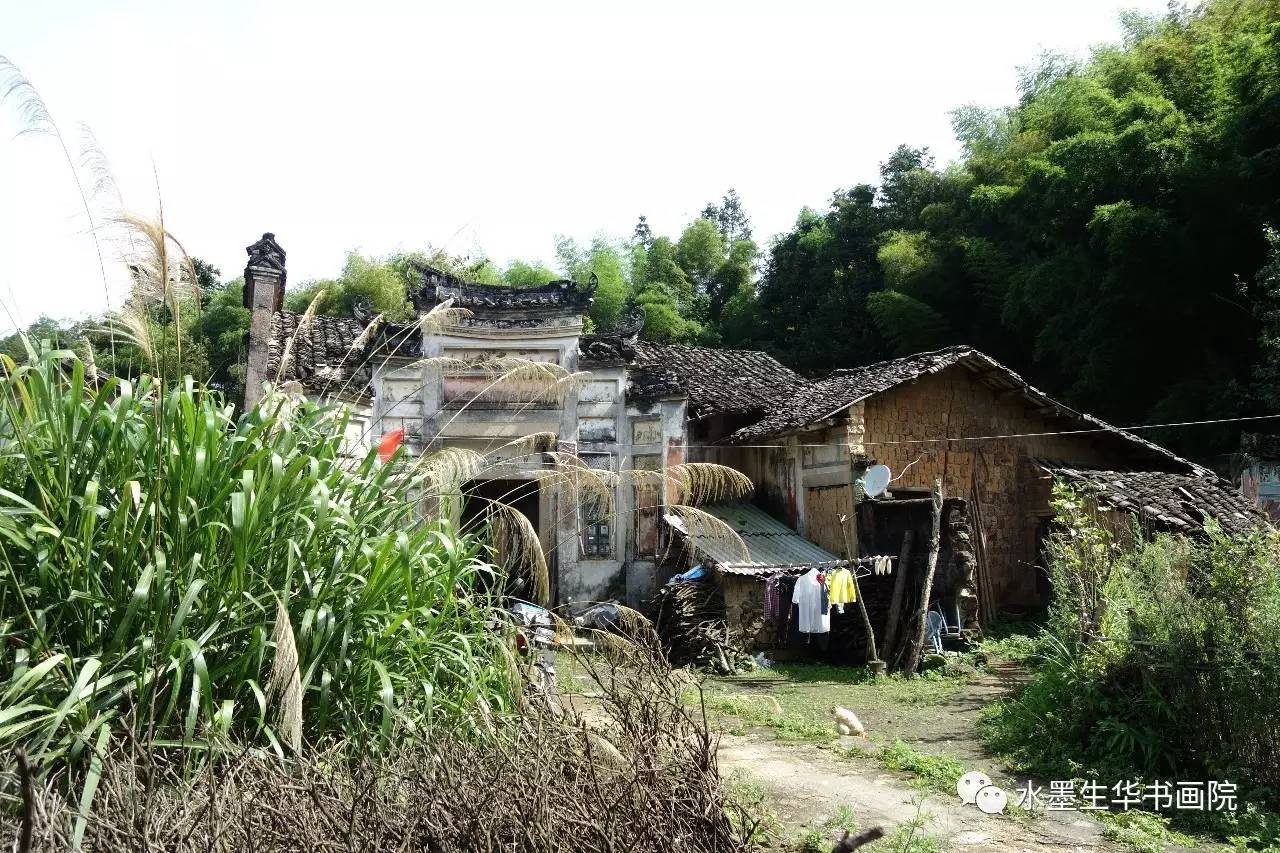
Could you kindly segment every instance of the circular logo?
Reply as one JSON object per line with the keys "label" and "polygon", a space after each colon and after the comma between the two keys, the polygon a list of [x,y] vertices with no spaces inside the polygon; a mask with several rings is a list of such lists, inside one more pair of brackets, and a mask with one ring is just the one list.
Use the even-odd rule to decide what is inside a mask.
{"label": "circular logo", "polygon": [[981,811],[987,814],[998,814],[1004,811],[1007,805],[1008,799],[1006,792],[994,784],[989,784],[977,791],[976,804]]}
{"label": "circular logo", "polygon": [[975,804],[977,793],[983,788],[992,784],[990,778],[985,774],[979,771],[974,771],[964,774],[957,782],[957,793],[963,804]]}

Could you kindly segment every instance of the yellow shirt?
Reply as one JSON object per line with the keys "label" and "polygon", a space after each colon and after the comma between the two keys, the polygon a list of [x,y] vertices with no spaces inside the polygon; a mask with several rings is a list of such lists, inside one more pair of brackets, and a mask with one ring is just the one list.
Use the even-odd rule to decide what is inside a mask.
{"label": "yellow shirt", "polygon": [[847,568],[840,568],[829,574],[827,579],[829,604],[834,605],[841,605],[847,603],[852,603],[856,601],[856,588],[853,575]]}

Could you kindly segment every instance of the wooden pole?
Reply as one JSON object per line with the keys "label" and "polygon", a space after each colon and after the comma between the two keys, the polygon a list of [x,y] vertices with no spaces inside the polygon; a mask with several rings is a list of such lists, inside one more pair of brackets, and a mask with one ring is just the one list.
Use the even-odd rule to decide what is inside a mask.
{"label": "wooden pole", "polygon": [[[850,488],[851,508],[849,516],[840,518],[848,559],[854,562],[859,556],[859,538],[858,534],[859,506],[865,494],[862,483],[858,476],[858,461],[851,453],[850,460]],[[851,571],[854,581],[855,594],[864,625],[867,647],[867,664],[874,674],[885,674],[887,666],[879,657],[873,629],[858,580],[856,566]]]}
{"label": "wooden pole", "polygon": [[[867,664],[874,674],[880,675],[885,673],[887,668],[886,663],[879,658],[872,625],[865,604],[865,600],[857,578],[856,565],[851,571],[853,578],[856,599],[863,621],[866,636],[867,650]],[[841,521],[846,547],[850,560],[856,560],[857,556],[854,543],[856,534],[851,535],[850,527],[856,528],[856,508],[853,516],[842,516]],[[859,494],[861,490],[855,487],[854,494]]]}
{"label": "wooden pole", "polygon": [[904,533],[899,557],[898,570],[891,597],[887,620],[884,648],[886,660],[893,661],[899,656],[894,653],[897,648],[900,631],[900,622],[906,579],[909,570],[913,539],[913,532],[909,527]]}
{"label": "wooden pole", "polygon": [[930,546],[924,582],[917,614],[919,625],[907,662],[906,671],[913,672],[917,669],[923,649],[927,628],[927,616],[933,581],[939,556],[941,541],[941,519],[943,502],[942,481],[939,477],[935,482],[932,493],[932,525],[930,539]]}

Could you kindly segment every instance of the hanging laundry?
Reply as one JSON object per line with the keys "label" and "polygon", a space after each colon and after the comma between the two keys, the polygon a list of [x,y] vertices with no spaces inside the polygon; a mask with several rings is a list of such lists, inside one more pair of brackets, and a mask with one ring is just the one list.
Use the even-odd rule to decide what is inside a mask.
{"label": "hanging laundry", "polygon": [[846,568],[839,568],[828,576],[827,586],[830,604],[836,608],[838,613],[844,613],[844,604],[856,602],[856,588],[852,572]]}
{"label": "hanging laundry", "polygon": [[781,601],[780,597],[781,587],[779,576],[772,576],[765,581],[765,592],[764,619],[771,621],[777,621],[780,615],[781,607]]}
{"label": "hanging laundry", "polygon": [[792,599],[797,608],[797,618],[800,632],[810,634],[824,634],[830,632],[830,616],[824,608],[826,593],[826,585],[818,581],[820,573],[817,569],[812,569],[797,579]]}
{"label": "hanging laundry", "polygon": [[796,619],[794,613],[797,609],[793,603],[794,591],[796,583],[796,577],[785,575],[778,578],[778,617],[776,622],[778,643],[782,647],[787,647],[791,645],[791,634],[796,625]]}

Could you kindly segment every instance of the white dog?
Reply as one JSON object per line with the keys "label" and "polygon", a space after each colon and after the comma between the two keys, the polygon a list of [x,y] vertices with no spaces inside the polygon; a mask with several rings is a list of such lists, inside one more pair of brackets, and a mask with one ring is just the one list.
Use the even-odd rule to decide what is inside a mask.
{"label": "white dog", "polygon": [[865,735],[864,727],[858,718],[851,710],[837,705],[833,710],[833,716],[836,722],[838,732],[842,735],[854,735],[861,736]]}

